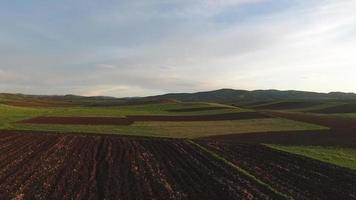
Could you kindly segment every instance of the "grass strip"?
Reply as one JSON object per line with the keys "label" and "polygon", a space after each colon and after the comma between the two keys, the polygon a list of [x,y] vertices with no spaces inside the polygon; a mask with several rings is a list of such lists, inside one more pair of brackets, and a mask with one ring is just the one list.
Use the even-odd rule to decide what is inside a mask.
{"label": "grass strip", "polygon": [[241,173],[252,179],[258,183],[259,184],[267,188],[278,196],[279,196],[286,199],[293,200],[294,198],[286,194],[282,193],[278,191],[274,188],[268,184],[258,179],[258,178],[251,174],[247,171],[237,166],[233,163],[229,161],[212,151],[195,142],[191,140],[188,140],[191,144],[197,147],[213,156],[215,158],[222,161],[226,164],[232,167]]}
{"label": "grass strip", "polygon": [[350,169],[356,171],[356,148],[345,148],[341,147],[323,146],[297,146],[281,145],[267,144],[263,144],[266,146],[275,150],[281,151],[301,156],[309,158],[318,160],[323,162]]}

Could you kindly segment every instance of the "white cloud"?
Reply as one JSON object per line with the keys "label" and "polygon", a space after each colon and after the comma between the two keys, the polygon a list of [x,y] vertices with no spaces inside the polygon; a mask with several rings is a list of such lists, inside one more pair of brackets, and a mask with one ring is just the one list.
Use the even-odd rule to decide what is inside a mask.
{"label": "white cloud", "polygon": [[[32,93],[73,93],[123,96],[132,95],[205,90],[227,87],[246,89],[274,88],[281,89],[293,89],[327,91],[340,90],[356,92],[352,85],[356,85],[355,73],[356,31],[356,0],[313,0],[291,1],[290,6],[273,13],[273,6],[285,1],[257,0],[202,0],[194,1],[186,0],[162,1],[153,1],[123,1],[119,4],[115,3],[97,5],[94,1],[85,5],[88,9],[75,13],[85,1],[79,1],[63,10],[62,7],[54,7],[52,16],[57,16],[49,23],[43,15],[48,11],[39,10],[34,16],[38,15],[43,18],[14,19],[17,23],[4,24],[4,29],[0,30],[0,42],[5,45],[0,47],[0,84],[6,84],[6,88],[21,91],[21,87],[30,86]],[[252,6],[270,6],[271,11],[257,14],[252,11],[239,12],[247,8],[239,6],[248,4]],[[234,10],[238,15],[231,14],[233,19],[223,24],[213,19],[215,15]],[[238,20],[242,12],[245,20]],[[65,10],[68,16],[60,12]]]}

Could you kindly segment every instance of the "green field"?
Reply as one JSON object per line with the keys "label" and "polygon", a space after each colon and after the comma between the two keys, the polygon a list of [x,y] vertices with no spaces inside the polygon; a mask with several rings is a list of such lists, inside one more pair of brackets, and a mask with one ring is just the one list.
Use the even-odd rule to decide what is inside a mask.
{"label": "green field", "polygon": [[[0,105],[0,129],[17,130],[53,131],[62,132],[72,132],[85,133],[108,134],[138,135],[160,137],[185,138],[194,138],[206,136],[245,133],[275,131],[302,130],[315,130],[325,128],[320,126],[278,118],[261,119],[224,121],[190,122],[136,122],[129,126],[97,125],[66,125],[44,124],[28,124],[14,123],[18,121],[31,118],[38,116],[114,116],[137,115],[205,115],[226,113],[245,112],[249,110],[218,104],[208,103],[163,103],[159,104],[152,104],[108,107],[68,107],[46,108],[29,108],[4,105]],[[172,112],[168,110],[176,109],[216,107],[221,105],[225,109],[191,112]]]}
{"label": "green field", "polygon": [[340,114],[330,114],[330,116],[334,116],[339,117],[350,119],[356,120],[356,113],[344,113]]}
{"label": "green field", "polygon": [[325,162],[344,167],[356,170],[356,149],[354,148],[346,148],[332,147],[310,146],[292,146],[272,145],[267,145],[273,148],[291,153],[301,155],[315,159]]}

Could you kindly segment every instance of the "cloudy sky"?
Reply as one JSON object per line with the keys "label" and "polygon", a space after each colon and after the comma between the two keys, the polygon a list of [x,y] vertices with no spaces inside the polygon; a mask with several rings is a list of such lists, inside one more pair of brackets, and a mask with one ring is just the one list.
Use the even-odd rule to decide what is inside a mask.
{"label": "cloudy sky", "polygon": [[247,89],[289,89],[326,92],[333,91],[356,92],[356,0],[101,0],[66,0],[54,1],[32,0],[0,0],[0,92],[18,92],[36,94],[67,94],[125,96],[141,96],[172,92],[189,92],[224,88]]}

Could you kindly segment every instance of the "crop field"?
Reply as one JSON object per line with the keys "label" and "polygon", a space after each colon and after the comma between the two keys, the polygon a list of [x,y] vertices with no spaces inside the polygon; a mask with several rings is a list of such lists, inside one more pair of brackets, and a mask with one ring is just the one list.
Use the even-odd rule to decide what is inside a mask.
{"label": "crop field", "polygon": [[[214,103],[169,101],[160,103],[141,103],[129,105],[111,105],[99,106],[92,102],[83,105],[67,103],[63,104],[43,101],[17,105],[20,100],[15,103],[0,104],[0,199],[326,199],[356,199],[356,190],[353,186],[356,181],[355,136],[356,121],[350,118],[333,115],[284,112],[259,111]],[[287,107],[294,107],[289,104],[282,104]],[[303,106],[298,103],[295,107]]]}
{"label": "crop field", "polygon": [[[326,129],[324,127],[307,123],[299,122],[277,118],[273,118],[264,114],[234,107],[217,104],[205,103],[164,103],[162,104],[132,105],[128,106],[104,107],[66,107],[48,108],[20,107],[0,105],[0,129],[9,130],[25,130],[46,131],[65,132],[93,133],[128,135],[138,135],[160,137],[187,138],[194,138],[203,136],[259,132],[272,131],[313,130]],[[172,109],[178,109],[178,112],[173,112]],[[182,113],[181,109],[186,109]],[[189,111],[185,112],[187,108]]]}
{"label": "crop field", "polygon": [[104,136],[49,135],[34,133],[2,133],[0,138],[1,160],[0,177],[0,191],[2,198],[35,199],[151,199],[159,198],[164,199],[283,199],[283,197],[244,174],[225,164],[221,161],[217,161],[210,155],[198,149],[189,142],[181,140],[147,139],[139,139]]}
{"label": "crop field", "polygon": [[0,0],[0,200],[356,200],[356,0],[121,0]]}
{"label": "crop field", "polygon": [[225,143],[205,141],[198,142],[215,152],[254,175],[258,177],[263,181],[271,185],[278,190],[283,192],[291,196],[296,199],[356,199],[356,189],[355,185],[356,179],[356,172],[354,171],[321,162],[315,160],[278,151],[262,145]]}

